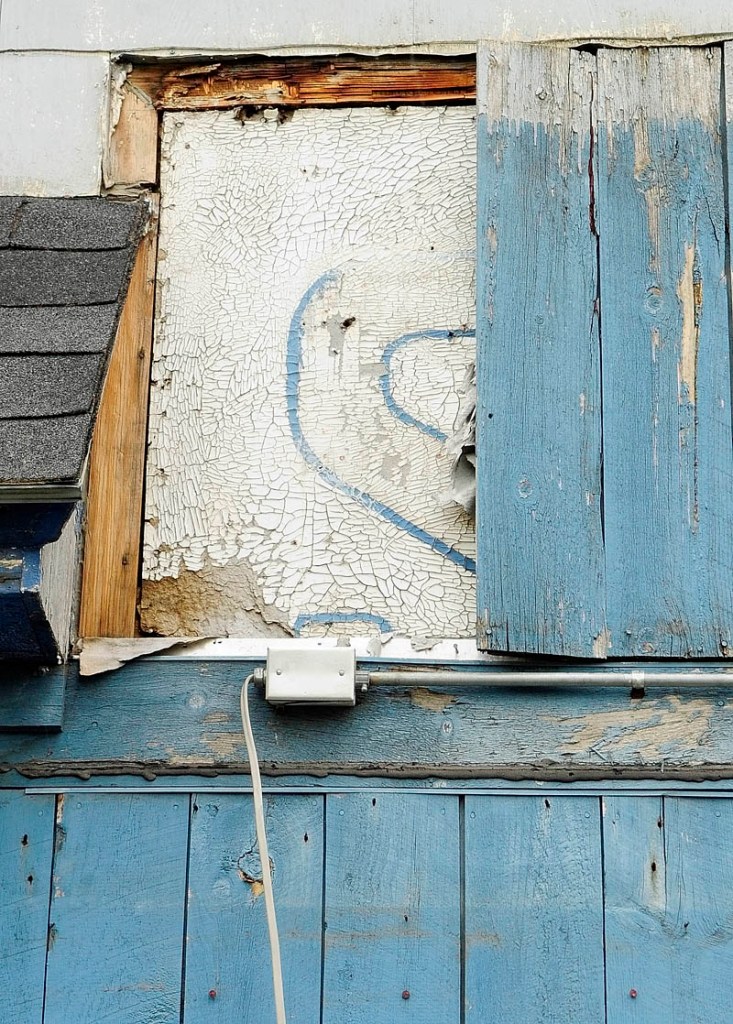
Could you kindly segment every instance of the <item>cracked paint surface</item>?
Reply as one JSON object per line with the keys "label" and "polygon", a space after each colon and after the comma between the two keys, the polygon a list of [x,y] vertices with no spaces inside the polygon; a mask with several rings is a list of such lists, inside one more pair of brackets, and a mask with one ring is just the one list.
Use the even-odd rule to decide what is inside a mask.
{"label": "cracked paint surface", "polygon": [[[465,636],[473,634],[475,542],[472,520],[450,498],[451,457],[444,447],[457,415],[466,368],[474,357],[475,133],[473,109],[468,106],[299,110],[284,121],[272,110],[241,118],[225,111],[165,115],[162,146],[162,210],[147,486],[142,622],[146,630],[175,633],[260,634],[258,615],[281,630],[306,634],[393,631],[406,635]],[[186,592],[186,617],[173,615],[179,586]],[[206,587],[192,587],[192,575],[205,572]],[[246,579],[239,610],[235,580]]]}

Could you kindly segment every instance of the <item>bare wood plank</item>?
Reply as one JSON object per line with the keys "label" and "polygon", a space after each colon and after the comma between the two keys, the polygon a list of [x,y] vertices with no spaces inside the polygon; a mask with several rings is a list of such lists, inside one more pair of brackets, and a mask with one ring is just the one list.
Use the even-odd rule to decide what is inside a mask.
{"label": "bare wood plank", "polygon": [[721,141],[720,50],[713,47],[598,52],[598,204],[599,208],[604,431],[604,498],[610,652],[615,657],[716,657],[733,651],[733,482],[728,275],[726,269],[724,160]]}
{"label": "bare wood plank", "polygon": [[142,90],[133,86],[128,78],[122,86],[119,116],[111,135],[104,171],[106,187],[151,185],[157,183],[158,113],[147,94]]}
{"label": "bare wood plank", "polygon": [[330,58],[271,59],[255,62],[227,61],[174,67],[142,65],[134,70],[130,80],[133,86],[147,93],[157,107],[169,110],[224,109],[244,105],[289,107],[470,101],[475,98],[475,61],[471,58],[412,58]]}
{"label": "bare wood plank", "polygon": [[81,636],[134,636],[136,629],[136,611],[139,567],[151,353],[158,218],[154,218],[138,252],[111,359],[93,439],[89,474],[88,521],[85,547],[79,632]]}
{"label": "bare wood plank", "polygon": [[477,326],[477,382],[481,400],[477,423],[478,644],[482,649],[603,658],[606,654],[604,562],[601,513],[601,420],[596,241],[592,207],[590,110],[595,62],[590,55],[563,48],[492,44],[479,55]]}

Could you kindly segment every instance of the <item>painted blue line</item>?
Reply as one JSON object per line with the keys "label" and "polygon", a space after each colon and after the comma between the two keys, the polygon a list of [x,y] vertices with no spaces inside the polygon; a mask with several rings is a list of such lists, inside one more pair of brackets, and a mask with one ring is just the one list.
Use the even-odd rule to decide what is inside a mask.
{"label": "painted blue line", "polygon": [[304,613],[297,616],[293,625],[294,633],[299,636],[304,627],[312,623],[327,623],[365,621],[378,626],[381,633],[393,632],[393,628],[389,621],[377,614],[366,612],[320,612],[310,614]]}
{"label": "painted blue line", "polygon": [[337,284],[341,276],[337,271],[332,270],[325,273],[310,285],[295,309],[288,331],[286,363],[286,405],[290,430],[296,447],[306,463],[328,484],[432,549],[453,563],[471,573],[476,573],[476,561],[464,555],[451,546],[405,518],[396,511],[367,493],[345,482],[323,463],[306,439],[300,422],[299,395],[303,342],[305,331],[304,319],[308,306],[315,297],[321,295],[331,285]]}
{"label": "painted blue line", "polygon": [[416,340],[449,340],[453,338],[475,337],[475,329],[461,329],[455,330],[439,329],[406,333],[388,344],[384,349],[381,360],[385,366],[385,370],[378,380],[386,406],[395,417],[404,423],[417,429],[441,442],[445,442],[448,438],[446,434],[438,428],[414,417],[395,400],[392,388],[392,380],[391,361],[394,354],[402,347]]}

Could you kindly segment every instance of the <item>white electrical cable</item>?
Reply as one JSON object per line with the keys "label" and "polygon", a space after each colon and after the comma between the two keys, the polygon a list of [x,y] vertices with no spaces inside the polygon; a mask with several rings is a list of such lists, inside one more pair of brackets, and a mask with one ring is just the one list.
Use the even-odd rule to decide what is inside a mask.
{"label": "white electrical cable", "polygon": [[286,1024],[281,960],[269,855],[268,851],[261,780],[256,748],[249,715],[248,698],[249,686],[255,677],[251,673],[243,684],[240,696],[240,704],[242,723],[251,772],[257,845],[261,861],[266,913],[271,954],[274,998],[277,1024]]}

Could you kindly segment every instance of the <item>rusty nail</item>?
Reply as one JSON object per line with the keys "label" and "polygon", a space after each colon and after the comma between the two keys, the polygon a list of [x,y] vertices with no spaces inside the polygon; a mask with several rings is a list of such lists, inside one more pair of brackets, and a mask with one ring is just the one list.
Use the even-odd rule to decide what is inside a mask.
{"label": "rusty nail", "polygon": [[402,992],[402,997],[405,1001],[406,1000],[410,998],[410,993],[407,989]]}
{"label": "rusty nail", "polygon": [[634,1000],[637,996],[637,991],[635,988],[631,988],[629,992],[629,996]]}
{"label": "rusty nail", "polygon": [[217,995],[217,991],[216,990],[212,988],[209,992],[208,994],[210,999],[215,999]]}

